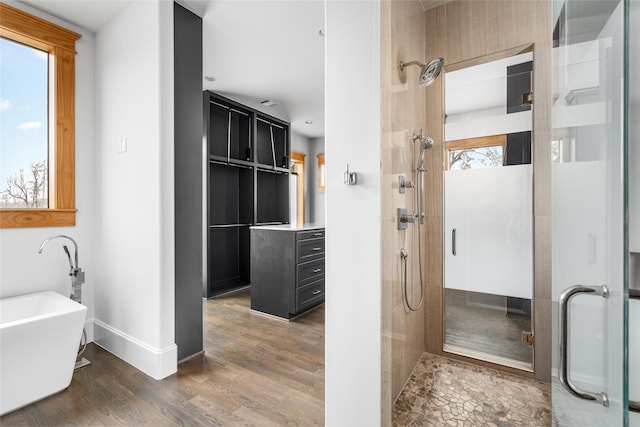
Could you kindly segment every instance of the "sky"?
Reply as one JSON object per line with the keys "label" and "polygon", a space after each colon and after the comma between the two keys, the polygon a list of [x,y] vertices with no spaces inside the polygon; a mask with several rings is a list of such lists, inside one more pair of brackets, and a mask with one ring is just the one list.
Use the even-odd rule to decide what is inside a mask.
{"label": "sky", "polygon": [[30,163],[47,159],[48,69],[48,53],[0,37],[0,192],[4,190],[7,177],[13,175],[22,167],[27,172]]}

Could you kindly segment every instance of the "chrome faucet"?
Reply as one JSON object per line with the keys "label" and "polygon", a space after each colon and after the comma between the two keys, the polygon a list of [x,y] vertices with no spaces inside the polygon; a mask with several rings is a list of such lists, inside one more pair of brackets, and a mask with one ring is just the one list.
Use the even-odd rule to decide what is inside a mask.
{"label": "chrome faucet", "polygon": [[38,250],[38,254],[41,254],[44,247],[49,241],[58,238],[64,238],[70,240],[74,246],[74,257],[75,265],[72,261],[68,247],[63,244],[63,249],[68,259],[70,268],[69,275],[71,277],[72,289],[71,299],[81,304],[81,290],[80,285],[85,284],[85,274],[79,266],[78,259],[78,245],[74,239],[65,235],[55,235],[47,238],[42,242]]}

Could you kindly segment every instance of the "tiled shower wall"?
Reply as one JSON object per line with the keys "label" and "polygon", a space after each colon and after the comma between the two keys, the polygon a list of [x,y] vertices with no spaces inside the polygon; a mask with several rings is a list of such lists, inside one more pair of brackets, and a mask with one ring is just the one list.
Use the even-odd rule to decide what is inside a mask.
{"label": "tiled shower wall", "polygon": [[[412,305],[416,306],[420,297],[420,288],[418,263],[417,224],[409,224],[408,230],[398,231],[397,208],[407,208],[410,213],[417,212],[416,193],[415,189],[407,189],[405,194],[399,194],[399,176],[403,175],[412,182],[416,181],[416,165],[419,153],[417,145],[411,139],[413,132],[419,133],[422,127],[428,136],[430,130],[426,128],[425,101],[425,89],[418,85],[420,68],[412,65],[401,72],[399,68],[400,61],[424,61],[425,43],[425,28],[424,11],[419,1],[382,1],[382,55],[381,60],[382,128],[382,234],[383,338],[382,358],[383,364],[383,411],[391,409],[392,403],[399,393],[425,348],[424,337],[424,307],[414,313],[405,308],[402,280],[404,272],[400,254],[401,247],[408,252],[408,281]],[[390,413],[383,413],[383,420],[390,421]],[[423,238],[423,259],[425,259],[425,243]]]}

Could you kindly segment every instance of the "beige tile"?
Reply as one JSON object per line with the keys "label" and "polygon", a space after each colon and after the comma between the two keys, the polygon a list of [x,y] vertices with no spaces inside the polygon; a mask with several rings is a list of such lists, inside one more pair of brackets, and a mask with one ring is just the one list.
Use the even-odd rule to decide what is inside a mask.
{"label": "beige tile", "polygon": [[535,298],[547,299],[551,298],[552,263],[551,250],[551,216],[536,215],[534,219],[534,294]]}
{"label": "beige tile", "polygon": [[534,366],[535,378],[539,381],[548,383],[551,382],[552,354],[552,347],[553,343],[552,338],[552,319],[553,315],[552,311],[553,307],[551,299],[545,298],[536,298],[534,300],[534,327],[535,335]]}

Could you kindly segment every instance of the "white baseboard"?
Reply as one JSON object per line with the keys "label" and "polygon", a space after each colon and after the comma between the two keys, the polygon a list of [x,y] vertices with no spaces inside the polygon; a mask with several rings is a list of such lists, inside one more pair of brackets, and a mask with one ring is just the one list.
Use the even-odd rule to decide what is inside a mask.
{"label": "white baseboard", "polygon": [[159,380],[171,375],[177,371],[177,347],[175,344],[163,349],[157,349],[106,324],[94,318],[93,323],[92,333],[94,343],[105,349],[141,371],[153,378]]}
{"label": "white baseboard", "polygon": [[86,342],[89,343],[94,341],[94,320],[96,319],[87,319],[85,322],[84,326],[84,330],[86,334]]}

